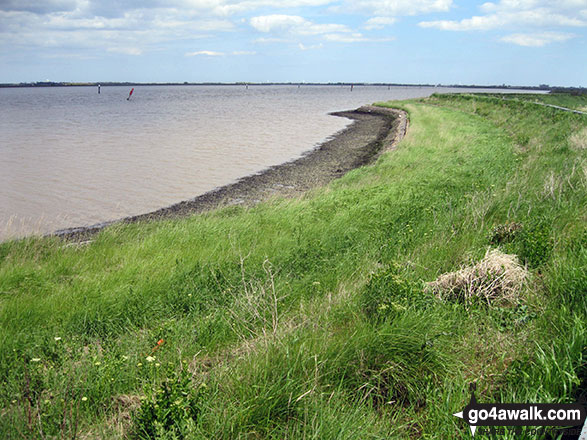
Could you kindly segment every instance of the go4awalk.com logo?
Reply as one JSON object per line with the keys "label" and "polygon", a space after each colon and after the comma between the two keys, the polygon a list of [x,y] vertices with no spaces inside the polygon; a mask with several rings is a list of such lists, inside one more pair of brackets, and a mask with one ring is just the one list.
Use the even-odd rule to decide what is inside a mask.
{"label": "go4awalk.com logo", "polygon": [[478,426],[504,427],[529,426],[543,426],[578,427],[578,433],[586,420],[586,410],[584,406],[577,403],[565,404],[540,404],[534,403],[528,404],[506,403],[478,403],[475,397],[475,387],[473,383],[471,388],[472,394],[469,404],[460,412],[452,415],[463,419],[469,424],[472,435],[474,435]]}

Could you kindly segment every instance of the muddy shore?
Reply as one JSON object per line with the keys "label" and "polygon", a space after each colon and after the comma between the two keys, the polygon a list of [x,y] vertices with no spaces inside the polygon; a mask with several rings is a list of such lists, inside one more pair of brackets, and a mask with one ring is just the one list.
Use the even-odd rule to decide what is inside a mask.
{"label": "muddy shore", "polygon": [[403,137],[407,129],[407,117],[404,111],[370,106],[364,106],[355,110],[331,113],[332,115],[352,119],[353,123],[298,159],[268,168],[258,173],[244,177],[233,183],[223,186],[191,199],[152,212],[94,225],[60,230],[52,234],[67,239],[84,240],[108,226],[120,222],[133,222],[182,217],[204,212],[220,207],[235,205],[251,206],[259,202],[276,196],[287,197],[299,196],[310,189],[324,185],[353,169],[373,162],[380,154],[393,148]]}

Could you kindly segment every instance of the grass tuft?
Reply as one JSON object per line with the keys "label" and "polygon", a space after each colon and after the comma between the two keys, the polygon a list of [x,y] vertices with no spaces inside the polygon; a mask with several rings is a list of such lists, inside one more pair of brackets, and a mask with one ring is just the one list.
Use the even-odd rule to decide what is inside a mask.
{"label": "grass tuft", "polygon": [[426,286],[440,298],[461,301],[467,304],[477,301],[481,301],[490,305],[516,304],[520,302],[521,296],[529,276],[527,269],[521,266],[516,255],[506,254],[497,249],[488,249],[483,259],[474,265],[462,268],[457,271],[443,274]]}

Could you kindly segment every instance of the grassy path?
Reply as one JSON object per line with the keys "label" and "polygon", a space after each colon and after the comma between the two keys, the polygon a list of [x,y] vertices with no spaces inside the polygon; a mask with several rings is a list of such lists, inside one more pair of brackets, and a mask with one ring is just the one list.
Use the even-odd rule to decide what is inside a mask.
{"label": "grassy path", "polygon": [[[89,245],[65,246],[59,239],[32,239],[0,245],[0,372],[7,382],[1,393],[1,438],[57,437],[116,438],[131,435],[150,438],[257,438],[470,438],[467,428],[450,414],[460,411],[469,398],[469,382],[476,382],[480,401],[554,402],[575,400],[585,376],[587,261],[585,219],[586,177],[584,139],[587,122],[584,117],[519,102],[471,96],[437,96],[428,100],[390,103],[410,113],[410,130],[396,150],[382,155],[374,165],[353,170],[343,178],[298,199],[277,200],[248,209],[233,207],[186,219],[122,225],[104,230]],[[490,304],[442,300],[425,288],[426,282],[482,259],[489,247],[517,255],[530,271],[528,281],[513,302]]]}

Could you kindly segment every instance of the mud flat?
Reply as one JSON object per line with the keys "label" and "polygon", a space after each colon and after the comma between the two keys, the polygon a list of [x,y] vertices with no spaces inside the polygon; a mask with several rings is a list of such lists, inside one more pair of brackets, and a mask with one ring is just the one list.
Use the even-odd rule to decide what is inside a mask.
{"label": "mud flat", "polygon": [[244,177],[233,183],[220,187],[189,200],[184,201],[147,213],[95,225],[58,230],[51,234],[70,239],[84,239],[112,224],[122,222],[132,222],[182,217],[204,212],[217,208],[234,205],[250,206],[275,196],[288,197],[298,196],[309,190],[326,184],[332,180],[342,176],[352,169],[371,163],[382,153],[391,149],[402,139],[407,129],[408,122],[406,112],[394,109],[386,109],[373,106],[364,106],[355,110],[331,113],[332,115],[352,119],[353,123],[298,159],[268,168],[258,173]]}

